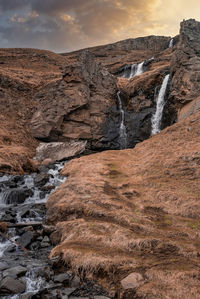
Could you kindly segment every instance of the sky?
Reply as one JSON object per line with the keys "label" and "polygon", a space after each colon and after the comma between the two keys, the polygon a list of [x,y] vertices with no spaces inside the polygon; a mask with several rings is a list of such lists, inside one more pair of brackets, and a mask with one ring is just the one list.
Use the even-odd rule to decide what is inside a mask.
{"label": "sky", "polygon": [[156,35],[175,36],[179,31],[179,23],[184,19],[194,18],[200,21],[200,0],[95,0],[0,0],[0,48],[19,47],[23,47],[45,49],[57,52],[66,52],[82,48],[115,42],[124,39],[150,35]]}

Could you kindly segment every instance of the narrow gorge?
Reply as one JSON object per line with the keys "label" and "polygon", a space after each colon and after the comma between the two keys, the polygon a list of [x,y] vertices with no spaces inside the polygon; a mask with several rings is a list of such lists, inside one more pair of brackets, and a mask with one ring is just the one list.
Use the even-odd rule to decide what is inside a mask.
{"label": "narrow gorge", "polygon": [[41,298],[85,299],[184,298],[200,298],[200,247],[199,242],[200,214],[200,96],[200,22],[192,19],[181,22],[180,34],[174,37],[156,36],[141,37],[67,53],[57,54],[46,50],[26,49],[0,49],[0,215],[0,298],[16,299]]}

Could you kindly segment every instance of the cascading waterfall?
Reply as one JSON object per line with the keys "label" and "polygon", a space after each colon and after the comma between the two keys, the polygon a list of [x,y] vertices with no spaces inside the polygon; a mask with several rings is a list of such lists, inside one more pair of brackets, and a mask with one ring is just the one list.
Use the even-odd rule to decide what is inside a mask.
{"label": "cascading waterfall", "polygon": [[120,113],[121,119],[119,133],[119,137],[120,149],[125,149],[127,146],[127,137],[126,128],[124,124],[125,116],[125,115],[124,111],[122,107],[122,103],[120,95],[120,91],[118,91],[117,95],[118,101],[118,105]]}
{"label": "cascading waterfall", "polygon": [[165,76],[161,86],[157,100],[156,111],[151,120],[152,122],[152,129],[151,134],[154,135],[160,132],[161,128],[161,123],[163,112],[164,107],[165,103],[165,95],[170,75],[169,74]]}
{"label": "cascading waterfall", "polygon": [[172,38],[169,43],[169,48],[172,48],[173,47],[174,39]]}
{"label": "cascading waterfall", "polygon": [[141,63],[137,65],[137,69],[135,75],[133,76],[137,76],[142,74],[143,73],[143,69],[144,61],[142,62]]}
{"label": "cascading waterfall", "polygon": [[133,64],[131,67],[131,72],[129,78],[129,79],[142,74],[144,72],[143,67],[145,61],[142,62],[138,64]]}

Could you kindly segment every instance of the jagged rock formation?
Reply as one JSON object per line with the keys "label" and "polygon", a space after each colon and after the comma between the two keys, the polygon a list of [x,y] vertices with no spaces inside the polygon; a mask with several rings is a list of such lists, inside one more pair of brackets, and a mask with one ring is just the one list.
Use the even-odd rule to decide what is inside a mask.
{"label": "jagged rock formation", "polygon": [[[113,76],[96,61],[91,53],[86,51],[80,57],[75,63],[70,64],[64,68],[62,80],[57,81],[53,86],[51,83],[51,89],[48,87],[36,95],[39,105],[31,120],[31,129],[34,137],[50,141],[87,140],[90,149],[96,149],[101,148],[103,149],[115,147],[116,149],[116,145],[112,145],[112,137],[109,136],[109,129],[112,116],[112,110],[115,106],[116,84],[116,78]],[[112,129],[116,134],[117,130],[117,120]]]}
{"label": "jagged rock formation", "polygon": [[199,95],[200,91],[200,32],[200,23],[192,19],[190,20],[184,21],[181,23],[180,36],[180,40],[174,53],[171,64],[172,82],[173,88],[171,94],[171,100],[176,106],[176,110],[178,110],[178,119],[183,119],[188,116],[200,110],[200,99]]}

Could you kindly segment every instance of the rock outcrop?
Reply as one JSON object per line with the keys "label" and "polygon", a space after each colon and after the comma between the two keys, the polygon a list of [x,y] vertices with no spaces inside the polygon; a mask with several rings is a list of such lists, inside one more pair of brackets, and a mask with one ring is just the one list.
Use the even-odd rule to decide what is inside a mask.
{"label": "rock outcrop", "polygon": [[117,119],[113,121],[112,109],[116,109],[116,78],[113,76],[96,61],[91,53],[86,51],[82,53],[78,61],[69,65],[64,68],[62,79],[55,83],[55,85],[51,85],[51,89],[48,87],[36,96],[38,100],[39,104],[38,110],[34,114],[31,120],[31,131],[35,137],[43,140],[54,141],[87,140],[90,149],[95,149],[116,148],[115,136],[111,135],[113,130],[116,134],[118,124]]}
{"label": "rock outcrop", "polygon": [[199,98],[200,90],[200,28],[200,23],[192,19],[181,22],[180,34],[180,38],[173,56],[171,64],[172,84],[173,88],[170,96],[171,100],[174,104],[178,113],[178,120],[181,120],[198,111],[200,111],[200,96]]}
{"label": "rock outcrop", "polygon": [[[57,225],[57,231],[61,236],[60,243],[52,250],[51,257],[60,256],[62,260],[68,263],[80,273],[91,275],[103,283],[107,282],[107,286],[109,290],[115,289],[119,298],[189,298],[192,292],[198,299],[200,295],[199,278],[199,243],[196,241],[199,235],[199,218],[200,208],[199,204],[200,184],[200,156],[199,152],[200,138],[199,128],[200,124],[200,112],[164,130],[159,134],[139,144],[135,148],[122,151],[109,151],[79,158],[68,163],[61,173],[69,177],[51,196],[47,204],[48,209],[47,220],[49,224]],[[129,297],[123,296],[125,290],[120,288],[120,281],[132,272],[138,273],[140,278],[145,277],[135,287],[128,291]]]}

